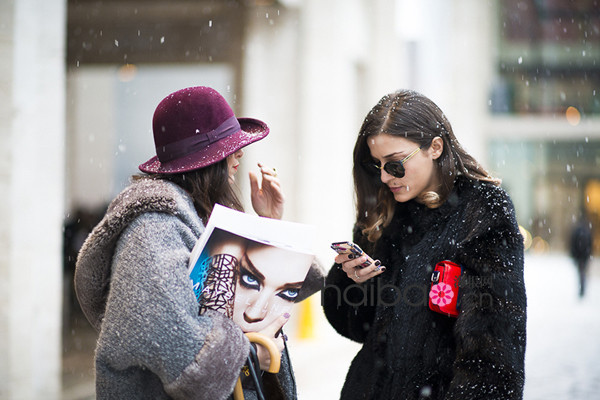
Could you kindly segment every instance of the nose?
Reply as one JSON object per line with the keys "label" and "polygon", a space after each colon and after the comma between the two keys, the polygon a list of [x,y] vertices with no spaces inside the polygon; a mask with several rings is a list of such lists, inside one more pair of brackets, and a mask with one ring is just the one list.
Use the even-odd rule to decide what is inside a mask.
{"label": "nose", "polygon": [[382,182],[382,183],[386,184],[395,178],[394,176],[390,174],[383,168],[381,168],[380,173],[380,178]]}
{"label": "nose", "polygon": [[269,296],[261,294],[256,298],[252,301],[248,308],[244,312],[244,320],[249,323],[253,323],[261,321],[264,319],[268,312]]}

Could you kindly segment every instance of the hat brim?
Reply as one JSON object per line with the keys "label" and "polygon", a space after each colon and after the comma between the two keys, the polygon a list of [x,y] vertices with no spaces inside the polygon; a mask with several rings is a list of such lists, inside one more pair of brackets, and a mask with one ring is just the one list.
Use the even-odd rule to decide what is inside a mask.
{"label": "hat brim", "polygon": [[139,165],[139,169],[143,172],[153,174],[160,173],[171,174],[187,172],[205,167],[220,161],[244,147],[262,139],[268,135],[269,129],[265,123],[259,120],[250,118],[237,118],[242,130],[211,144],[198,151],[177,159],[162,164],[156,155],[143,164]]}

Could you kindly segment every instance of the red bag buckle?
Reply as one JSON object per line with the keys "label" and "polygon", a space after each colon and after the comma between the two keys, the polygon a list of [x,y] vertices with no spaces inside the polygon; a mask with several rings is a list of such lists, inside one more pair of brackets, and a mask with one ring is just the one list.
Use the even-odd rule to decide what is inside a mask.
{"label": "red bag buckle", "polygon": [[429,308],[434,311],[452,317],[457,317],[459,313],[460,303],[460,297],[459,284],[462,274],[462,266],[449,260],[445,260],[437,263],[431,277],[431,286],[429,296]]}

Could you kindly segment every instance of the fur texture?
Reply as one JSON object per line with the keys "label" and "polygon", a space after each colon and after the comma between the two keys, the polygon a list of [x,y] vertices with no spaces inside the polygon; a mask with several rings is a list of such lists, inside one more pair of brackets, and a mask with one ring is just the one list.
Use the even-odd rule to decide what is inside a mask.
{"label": "fur texture", "polygon": [[[100,332],[96,350],[96,394],[98,399],[225,399],[230,395],[249,352],[249,342],[241,330],[234,322],[217,312],[208,311],[199,317],[199,308],[190,283],[187,267],[191,251],[204,227],[194,208],[190,197],[176,185],[165,181],[144,179],[135,182],[121,193],[112,203],[103,219],[88,237],[79,254],[75,277],[76,292],[84,313],[92,325]],[[288,399],[296,398],[296,390],[289,361],[284,352],[280,373],[276,375]]]}
{"label": "fur texture", "polygon": [[[439,209],[428,209],[414,201],[397,204],[394,218],[373,249],[357,230],[353,239],[388,269],[382,275],[362,285],[355,285],[337,265],[329,271],[322,299],[327,318],[339,333],[364,345],[351,364],[341,396],[342,399],[522,399],[524,383],[524,359],[526,340],[526,297],[523,276],[523,244],[510,199],[503,190],[492,185],[459,178],[449,199]],[[464,269],[460,287],[461,313],[456,319],[428,310],[428,299],[431,273],[435,264],[443,259],[460,263]]]}

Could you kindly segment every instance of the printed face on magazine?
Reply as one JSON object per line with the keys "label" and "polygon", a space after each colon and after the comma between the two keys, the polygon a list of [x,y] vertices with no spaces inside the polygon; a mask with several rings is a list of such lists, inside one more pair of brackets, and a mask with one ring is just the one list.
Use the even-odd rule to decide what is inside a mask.
{"label": "printed face on magazine", "polygon": [[259,331],[267,326],[279,316],[291,310],[310,266],[313,257],[307,256],[275,247],[253,242],[248,247],[240,259],[238,279],[235,292],[233,319],[245,332],[254,331]]}

